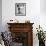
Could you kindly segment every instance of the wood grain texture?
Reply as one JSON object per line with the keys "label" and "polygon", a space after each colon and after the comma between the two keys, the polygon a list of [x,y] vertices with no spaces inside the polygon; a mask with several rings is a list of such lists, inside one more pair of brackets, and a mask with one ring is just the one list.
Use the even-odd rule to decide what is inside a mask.
{"label": "wood grain texture", "polygon": [[[19,32],[27,32],[28,33],[28,37],[26,38],[28,39],[27,42],[28,40],[28,45],[25,46],[33,46],[33,30],[31,29],[33,29],[32,25],[34,24],[32,23],[6,23],[9,25],[8,29],[9,27],[9,32],[10,30],[13,34],[14,31],[14,33]],[[15,39],[15,36],[14,37]]]}

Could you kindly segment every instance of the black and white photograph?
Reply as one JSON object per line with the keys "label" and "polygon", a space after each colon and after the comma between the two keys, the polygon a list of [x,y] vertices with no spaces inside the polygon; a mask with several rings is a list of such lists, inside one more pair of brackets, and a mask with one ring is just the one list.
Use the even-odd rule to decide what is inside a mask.
{"label": "black and white photograph", "polygon": [[26,3],[16,3],[15,6],[15,15],[18,16],[26,16]]}

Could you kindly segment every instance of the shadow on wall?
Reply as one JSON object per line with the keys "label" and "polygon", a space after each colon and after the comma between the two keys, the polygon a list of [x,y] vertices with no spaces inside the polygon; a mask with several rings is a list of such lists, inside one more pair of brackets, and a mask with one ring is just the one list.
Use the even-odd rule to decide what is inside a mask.
{"label": "shadow on wall", "polygon": [[2,0],[0,0],[0,31],[2,31],[2,28],[1,30],[2,26]]}
{"label": "shadow on wall", "polygon": [[40,0],[40,9],[41,13],[42,13],[46,14],[46,0]]}

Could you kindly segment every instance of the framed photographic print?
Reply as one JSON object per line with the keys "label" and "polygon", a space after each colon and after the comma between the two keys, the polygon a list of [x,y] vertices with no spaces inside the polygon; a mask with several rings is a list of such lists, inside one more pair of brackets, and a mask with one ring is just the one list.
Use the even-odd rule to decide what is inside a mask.
{"label": "framed photographic print", "polygon": [[16,3],[15,6],[15,15],[18,16],[26,16],[26,3]]}

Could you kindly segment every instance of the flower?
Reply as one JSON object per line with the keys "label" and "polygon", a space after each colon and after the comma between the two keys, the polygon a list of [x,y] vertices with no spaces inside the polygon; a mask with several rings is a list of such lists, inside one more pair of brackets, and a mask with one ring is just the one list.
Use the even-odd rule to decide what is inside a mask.
{"label": "flower", "polygon": [[37,29],[37,32],[36,37],[38,34],[38,40],[42,40],[45,41],[45,37],[42,27],[41,28],[39,24],[39,28],[35,28]]}

